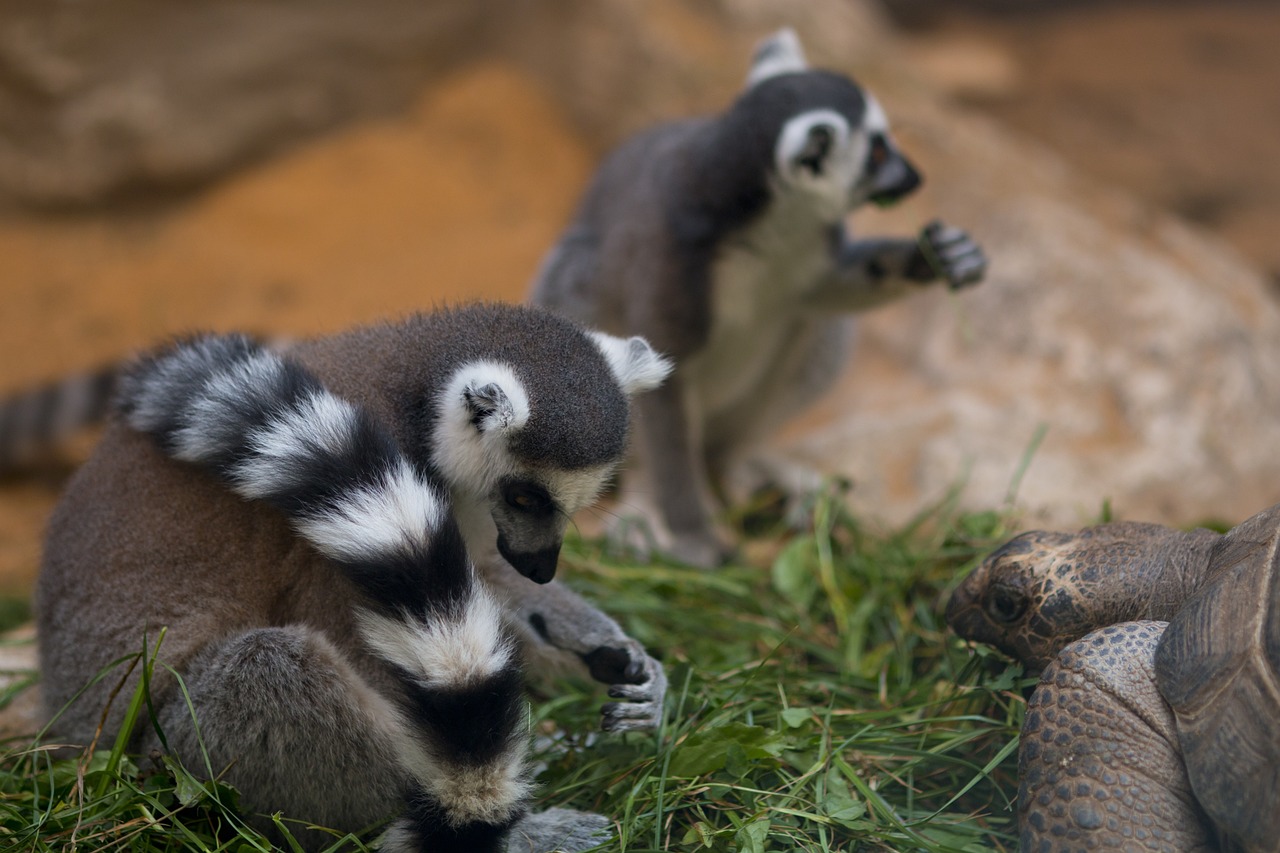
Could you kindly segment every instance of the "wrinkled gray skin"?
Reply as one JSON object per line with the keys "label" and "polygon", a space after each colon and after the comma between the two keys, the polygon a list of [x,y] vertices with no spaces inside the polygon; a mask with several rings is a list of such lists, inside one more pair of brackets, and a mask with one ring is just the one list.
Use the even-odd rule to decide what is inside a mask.
{"label": "wrinkled gray skin", "polygon": [[996,551],[959,587],[948,606],[947,621],[960,636],[995,645],[1043,675],[1028,705],[1019,758],[1021,850],[1051,852],[1101,849],[1201,851],[1222,850],[1269,851],[1280,849],[1280,599],[1280,505],[1258,514],[1223,536],[1202,529],[1185,533],[1153,525],[1121,523],[1098,526],[1073,534],[1036,532],[1020,535]]}

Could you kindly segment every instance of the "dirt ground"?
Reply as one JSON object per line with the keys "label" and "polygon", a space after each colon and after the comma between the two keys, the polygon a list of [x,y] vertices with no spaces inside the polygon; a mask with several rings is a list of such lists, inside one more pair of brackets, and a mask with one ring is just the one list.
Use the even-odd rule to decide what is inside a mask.
{"label": "dirt ground", "polygon": [[[0,220],[0,254],[5,308],[0,313],[0,393],[109,360],[182,330],[244,328],[291,336],[326,331],[463,297],[518,299],[588,176],[594,155],[545,94],[504,67],[488,64],[434,86],[410,112],[394,120],[368,124],[318,140],[184,201],[150,209],[59,216],[14,214]],[[1167,206],[1216,232],[1279,279],[1280,164],[1274,149],[1280,134],[1280,8],[1245,4],[1206,4],[1192,7],[1088,10],[1013,19],[956,18],[911,39],[922,65],[957,99],[1057,148],[1068,161]],[[56,495],[59,476],[43,475],[0,482],[0,594],[26,594],[37,566],[40,530]]]}

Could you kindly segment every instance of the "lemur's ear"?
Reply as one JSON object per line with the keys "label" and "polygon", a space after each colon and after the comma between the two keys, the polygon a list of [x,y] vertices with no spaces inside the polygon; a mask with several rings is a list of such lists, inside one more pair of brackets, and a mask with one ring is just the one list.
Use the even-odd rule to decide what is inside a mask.
{"label": "lemur's ear", "polygon": [[790,28],[783,28],[762,41],[755,50],[746,82],[748,88],[777,75],[807,70],[809,66],[797,34]]}
{"label": "lemur's ear", "polygon": [[673,363],[655,351],[643,337],[635,336],[625,339],[600,332],[591,332],[590,335],[604,356],[614,376],[626,394],[631,395],[656,388],[665,380],[673,368]]}
{"label": "lemur's ear", "polygon": [[459,400],[471,425],[480,433],[512,431],[523,427],[529,416],[529,404],[523,386],[509,366],[487,362],[479,362],[463,368],[454,379],[454,399]]}

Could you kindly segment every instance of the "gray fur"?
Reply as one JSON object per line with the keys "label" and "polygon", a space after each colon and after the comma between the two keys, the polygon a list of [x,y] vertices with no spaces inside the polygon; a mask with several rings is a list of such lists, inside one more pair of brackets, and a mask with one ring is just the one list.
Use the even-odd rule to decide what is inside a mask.
{"label": "gray fur", "polygon": [[890,202],[918,185],[918,173],[894,146],[876,101],[846,76],[808,69],[795,34],[784,30],[760,47],[745,91],[723,115],[664,124],[630,139],[604,161],[560,241],[547,256],[532,289],[532,301],[617,335],[640,334],[678,365],[666,385],[638,402],[638,440],[622,493],[623,506],[640,512],[662,550],[693,564],[713,565],[729,550],[716,531],[717,487],[750,461],[762,439],[828,389],[844,364],[851,331],[847,314],[875,307],[942,278],[955,288],[978,281],[986,268],[981,250],[964,232],[935,223],[918,238],[854,241],[843,230],[845,214],[868,200]]}
{"label": "gray fur", "polygon": [[[171,460],[154,441],[119,421],[109,424],[97,452],[74,477],[51,519],[37,596],[46,709],[59,736],[72,743],[89,742],[118,675],[108,675],[71,700],[106,664],[166,632],[159,658],[186,680],[214,774],[226,769],[252,809],[289,808],[291,816],[357,831],[395,813],[404,776],[405,722],[392,711],[402,676],[370,648],[355,607],[362,594],[335,564],[299,539],[284,516],[259,501],[247,501],[200,469]],[[494,305],[459,309],[300,344],[289,353],[334,394],[386,425],[414,467],[435,472],[439,459],[428,438],[441,411],[440,388],[459,367],[484,358],[510,364],[530,402],[527,425],[504,439],[514,459],[542,482],[571,484],[576,501],[588,499],[626,444],[627,399],[597,342],[570,323],[533,308]],[[644,728],[658,724],[665,685],[660,667],[602,613],[555,584],[538,586],[518,577],[498,555],[491,521],[469,528],[489,535],[467,543],[485,578],[506,599],[505,622],[526,622],[530,602],[543,602],[555,636],[579,639],[572,649],[552,652],[581,665],[591,643],[623,655],[611,690],[637,711],[606,710],[605,728]],[[166,667],[157,667],[151,693],[171,746],[198,770],[202,756],[185,701]],[[583,850],[603,819],[569,812],[556,816],[530,816],[517,823],[513,838],[567,836],[566,850]],[[165,403],[148,410],[158,419],[200,395],[176,378],[155,385]],[[470,513],[485,515],[495,495],[475,496],[468,482],[447,482]],[[107,711],[105,733],[112,738],[122,722],[123,702]],[[146,749],[156,742],[144,725],[130,739],[131,748]],[[197,407],[219,435],[218,405]],[[555,447],[523,434],[538,428],[558,436]],[[540,650],[523,655],[531,662],[547,658]],[[569,379],[554,383],[550,364]],[[274,731],[263,753],[261,732]],[[137,673],[123,687],[127,697]]]}

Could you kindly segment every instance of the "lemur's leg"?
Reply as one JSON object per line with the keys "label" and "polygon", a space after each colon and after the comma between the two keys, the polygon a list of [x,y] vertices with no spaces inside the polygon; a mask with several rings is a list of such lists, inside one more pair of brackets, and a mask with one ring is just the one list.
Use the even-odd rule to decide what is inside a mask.
{"label": "lemur's leg", "polygon": [[191,702],[171,690],[167,703],[158,709],[158,719],[169,749],[192,771],[226,779],[240,791],[242,806],[258,830],[274,835],[269,813],[280,810],[287,819],[301,821],[289,828],[309,847],[322,839],[304,830],[307,822],[348,832],[368,828],[396,813],[410,781],[396,757],[398,744],[411,739],[398,708],[364,682],[338,651],[319,633],[300,625],[285,628],[265,628],[241,633],[203,651],[182,673]]}
{"label": "lemur's leg", "polygon": [[724,563],[731,550],[716,532],[716,504],[710,484],[702,442],[702,419],[691,409],[697,402],[689,400],[681,374],[678,368],[664,385],[637,399],[639,437],[634,452],[641,458],[624,483],[620,498],[625,509],[638,508],[651,520],[658,549],[692,566],[711,567]]}
{"label": "lemur's leg", "polygon": [[[404,736],[394,739],[395,764],[383,772],[406,779],[404,813],[392,824],[382,845],[388,850],[503,851],[511,828],[524,816],[529,791],[525,761],[528,737],[521,675],[513,642],[503,628],[500,608],[477,579],[443,488],[409,464],[388,432],[368,412],[331,395],[304,369],[239,338],[209,338],[184,345],[140,365],[122,384],[121,409],[131,427],[152,434],[169,456],[208,468],[244,498],[268,502],[284,514],[298,534],[341,569],[364,596],[353,605],[361,638],[397,679],[396,695],[389,698]],[[339,776],[317,781],[340,789],[347,781]],[[268,669],[263,690],[269,693],[277,684]],[[284,699],[300,687],[280,688]]]}
{"label": "lemur's leg", "polygon": [[980,246],[963,230],[934,221],[922,230],[918,239],[885,239],[851,240],[844,234],[837,249],[835,268],[829,277],[805,297],[805,304],[816,310],[858,312],[879,306],[913,292],[920,286],[943,280],[953,289],[978,283],[986,272],[986,259]]}
{"label": "lemur's leg", "polygon": [[529,671],[551,675],[558,673],[585,675],[609,686],[609,697],[622,701],[604,705],[602,727],[606,731],[630,731],[654,729],[661,723],[667,682],[662,664],[648,655],[640,643],[625,634],[615,621],[556,580],[539,586],[516,574],[503,560],[478,560],[481,577],[503,605],[505,620],[518,640]]}
{"label": "lemur's leg", "polygon": [[711,471],[731,502],[742,503],[764,487],[776,487],[787,497],[787,513],[797,525],[806,522],[802,508],[823,482],[820,472],[788,459],[766,445],[766,440],[799,412],[804,411],[829,390],[846,367],[853,329],[851,318],[842,316],[806,319],[791,330],[788,345],[749,397],[715,414],[707,423],[707,444]]}

